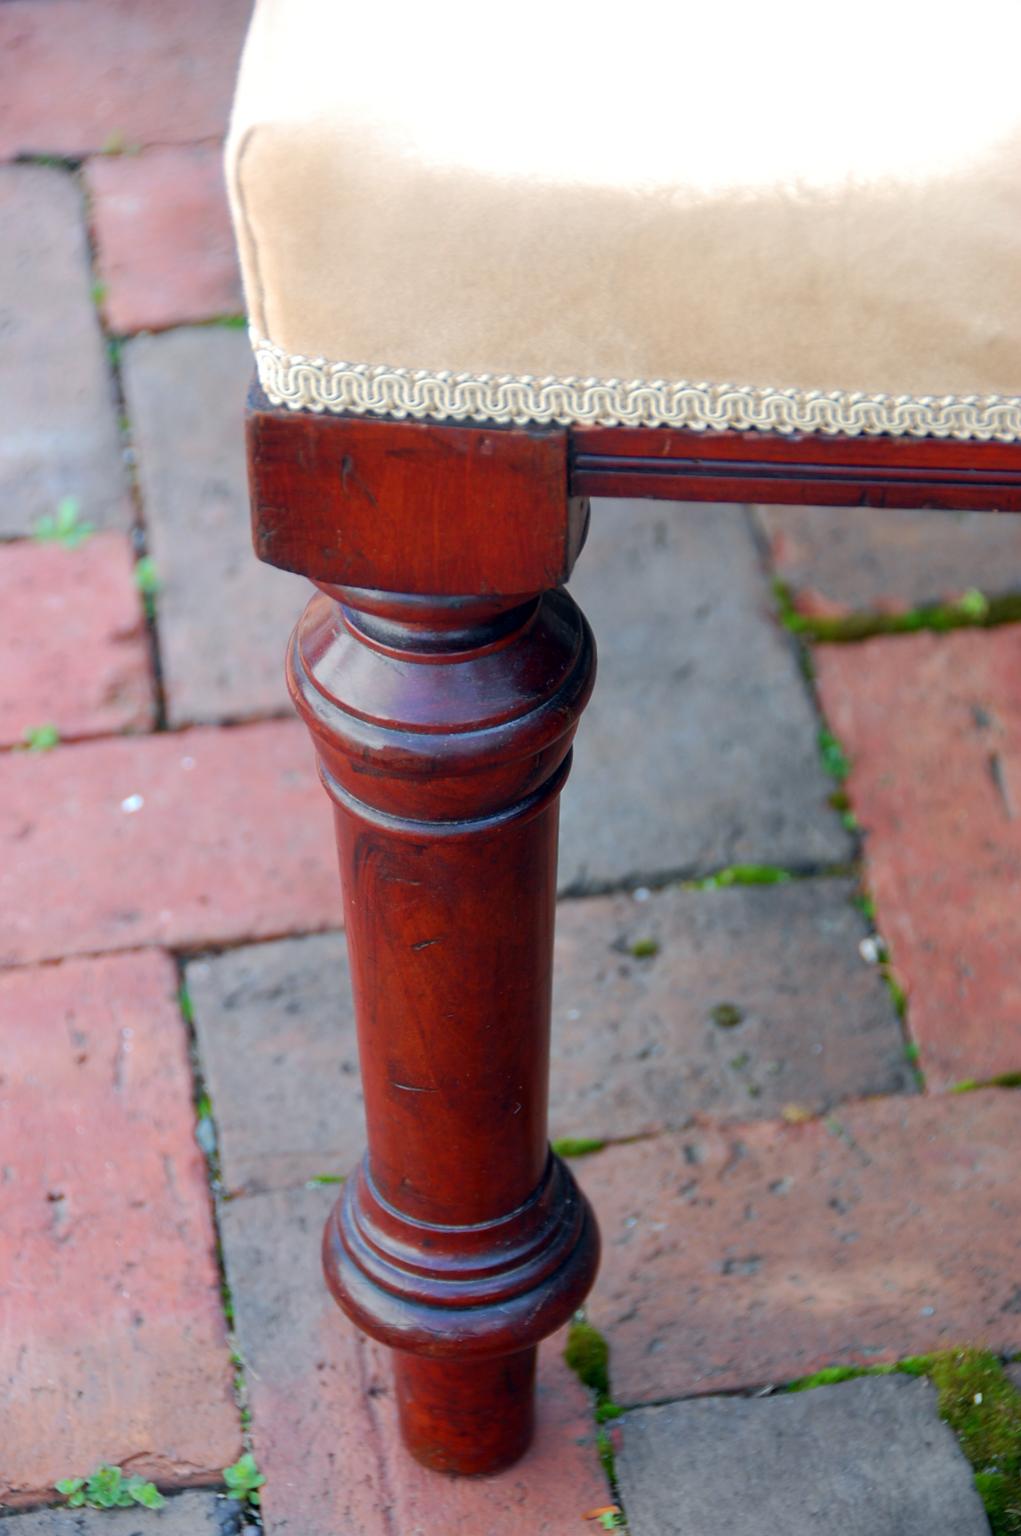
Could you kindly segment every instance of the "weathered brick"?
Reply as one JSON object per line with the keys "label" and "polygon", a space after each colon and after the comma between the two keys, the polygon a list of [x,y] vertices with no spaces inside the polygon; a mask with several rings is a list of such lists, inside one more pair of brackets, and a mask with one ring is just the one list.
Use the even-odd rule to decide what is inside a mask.
{"label": "weathered brick", "polygon": [[[669,890],[640,903],[628,896],[561,903],[558,913],[551,1128],[554,1136],[626,1137],[682,1124],[695,1112],[744,1117],[806,1112],[855,1096],[903,1091],[911,1085],[901,1032],[882,979],[857,951],[866,930],[851,904],[853,887],[846,881],[810,880],[784,886],[704,891]],[[659,946],[649,957],[636,957],[630,950],[643,942]]]}
{"label": "weathered brick", "polygon": [[245,467],[243,399],[252,370],[252,356],[245,334],[204,327],[134,340],[124,349],[125,385],[136,445],[150,549],[161,581],[158,621],[169,717],[173,723],[249,717],[269,712],[290,711],[282,674],[288,636],[311,590],[305,580],[260,564],[252,553]]}
{"label": "weathered brick", "polygon": [[[113,391],[97,316],[90,295],[90,276],[81,192],[71,174],[45,166],[0,166],[0,292],[3,296],[0,396],[4,407],[0,436],[0,536],[31,532],[40,516],[54,515],[62,499],[73,498],[82,520],[103,526],[126,527],[130,518]],[[12,6],[0,6],[0,31]],[[38,82],[24,81],[38,95]]]}
{"label": "weathered brick", "polygon": [[9,0],[0,7],[0,51],[7,65],[0,103],[0,158],[38,152],[76,157],[108,148],[185,142],[220,136],[225,129],[243,36],[252,0],[174,0],[173,5],[156,0]]}
{"label": "weathered brick", "polygon": [[0,964],[155,944],[190,948],[338,925],[341,916],[329,804],[316,778],[308,735],[298,722],[270,722],[231,730],[205,730],[68,745],[46,754],[9,753],[0,759],[0,908],[9,914],[0,943]]}
{"label": "weathered brick", "polygon": [[136,156],[92,157],[85,166],[100,279],[104,288],[102,308],[108,326],[116,333],[153,329],[240,312],[242,305],[240,280],[226,197],[221,150],[216,144],[152,149]]}
{"label": "weathered brick", "polygon": [[0,1271],[0,1378],[3,1382],[4,1432],[0,1448],[0,1500],[15,1504],[51,1497],[56,1479],[89,1473],[100,1462],[120,1464],[161,1481],[208,1481],[237,1455],[240,1435],[220,1300],[213,1227],[203,1160],[196,1145],[186,1035],[176,1004],[176,972],[168,956],[144,952],[15,971],[0,976],[4,1050],[0,1095],[0,1181],[3,1185],[5,1260]]}
{"label": "weathered brick", "polygon": [[829,1118],[799,1125],[757,1123],[731,1128],[710,1124],[606,1150],[576,1161],[577,1176],[595,1202],[604,1238],[602,1270],[589,1304],[589,1315],[610,1341],[613,1395],[626,1404],[789,1381],[836,1363],[873,1363],[974,1341],[1011,1353],[1021,1344],[1017,1275],[1021,1256],[1021,1187],[1017,1178],[1017,1147],[1021,1129],[1021,1096],[1004,1089],[944,1098],[886,1098],[842,1109]]}
{"label": "weathered brick", "polygon": [[850,754],[852,769],[848,787],[858,818],[865,830],[868,878],[877,906],[878,922],[908,996],[908,1025],[921,1047],[921,1064],[931,1086],[945,1087],[965,1077],[985,1078],[1021,1068],[1021,696],[1021,628],[871,640],[863,646],[819,648],[818,682],[826,715]]}
{"label": "weathered brick", "polygon": [[[899,1028],[881,979],[856,951],[864,929],[851,907],[848,883],[809,881],[781,888],[661,893],[640,904],[627,897],[566,901],[558,907],[551,1090],[551,1134],[556,1137],[628,1137],[683,1123],[699,1110],[740,1117],[817,1110],[842,1098],[905,1090],[911,1085]],[[365,1139],[349,976],[343,936],[331,934],[250,946],[190,962],[187,970],[204,1068],[216,1111],[224,1180],[229,1189],[281,1189],[324,1174],[346,1173],[360,1156]],[[661,950],[651,959],[634,958],[628,948],[638,938],[656,940]]]}
{"label": "weathered brick", "polygon": [[434,1536],[563,1536],[582,1527],[581,1515],[610,1501],[596,1453],[595,1431],[586,1394],[561,1360],[563,1337],[550,1340],[541,1350],[537,1435],[533,1447],[515,1467],[494,1478],[447,1479],[418,1467],[399,1446],[390,1370],[385,1352],[365,1339],[343,1319],[327,1293],[320,1273],[320,1231],[335,1191],[313,1190],[253,1196],[230,1201],[224,1208],[223,1233],[227,1272],[234,1288],[238,1339],[247,1365],[255,1455],[266,1476],[264,1509],[269,1536],[334,1536],[341,1530],[372,1536],[418,1531]]}
{"label": "weathered brick", "polygon": [[241,1528],[239,1505],[212,1493],[184,1492],[170,1498],[160,1513],[141,1516],[138,1509],[105,1510],[52,1508],[38,1510],[11,1517],[4,1525],[4,1536],[144,1536],[223,1536],[237,1536]]}
{"label": "weathered brick", "polygon": [[705,871],[736,862],[807,866],[846,858],[850,841],[825,801],[830,790],[815,754],[817,723],[787,638],[768,615],[768,590],[742,508],[629,501],[595,503],[591,533],[570,588],[593,625],[600,654],[595,694],[583,718],[562,809],[561,889],[594,888],[669,871]]}
{"label": "weathered brick", "polygon": [[342,934],[328,934],[250,946],[190,961],[186,969],[204,1075],[214,1106],[224,1184],[230,1191],[277,1189],[300,1184],[319,1175],[346,1174],[362,1154],[365,1137],[355,1031],[346,948]]}
{"label": "weathered brick", "polygon": [[1021,520],[982,512],[961,513],[881,508],[824,508],[792,506],[755,509],[767,538],[774,570],[792,592],[796,606],[804,613],[835,614],[867,610],[894,612],[920,605],[956,598],[973,587],[994,596],[1021,590]]}
{"label": "weathered brick", "polygon": [[0,546],[0,651],[7,663],[0,676],[0,745],[21,741],[27,729],[52,723],[65,738],[147,728],[153,720],[154,691],[140,597],[134,580],[132,550],[126,536],[100,533],[72,550],[57,545],[20,542]]}
{"label": "weathered brick", "polygon": [[637,1411],[626,1418],[616,1464],[631,1536],[760,1536],[764,1532],[784,1532],[786,1536],[816,1536],[822,1528],[841,1531],[841,1536],[987,1536],[989,1528],[970,1468],[951,1430],[939,1420],[935,1389],[926,1381],[901,1378],[856,1380],[799,1394],[758,1399],[708,1398]]}

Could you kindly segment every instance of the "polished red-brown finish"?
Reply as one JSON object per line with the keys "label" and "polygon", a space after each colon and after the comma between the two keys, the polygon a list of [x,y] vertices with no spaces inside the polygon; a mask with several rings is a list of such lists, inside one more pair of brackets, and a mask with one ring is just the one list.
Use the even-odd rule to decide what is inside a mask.
{"label": "polished red-brown finish", "polygon": [[594,657],[590,632],[572,600],[562,591],[502,599],[446,600],[330,588],[312,600],[295,633],[288,670],[292,694],[312,733],[325,786],[334,801],[368,1128],[368,1150],[329,1222],[323,1243],[326,1278],[339,1304],[361,1327],[398,1351],[398,1397],[407,1444],[419,1459],[443,1471],[489,1472],[519,1456],[530,1438],[535,1345],[574,1312],[595,1276],[595,1223],[567,1168],[549,1152],[546,1117],[558,799],[569,765],[572,737],[592,684]]}
{"label": "polished red-brown finish", "polygon": [[1021,511],[1021,443],[971,442],[952,439],[702,431],[637,427],[617,428],[571,428],[571,486],[575,495],[703,501]]}
{"label": "polished red-brown finish", "polygon": [[568,1169],[549,1151],[546,1112],[558,804],[577,722],[593,682],[593,644],[583,617],[561,587],[585,538],[587,495],[1021,509],[1021,446],[907,439],[795,437],[634,429],[507,428],[322,416],[272,407],[253,392],[249,431],[255,545],[262,559],[309,575],[321,589],[296,628],[288,668],[292,695],[312,734],[336,822],[368,1126],[368,1151],[327,1223],[323,1247],[326,1280],[340,1305],[362,1328],[395,1350],[395,1383],[405,1442],[419,1461],[446,1472],[490,1472],[519,1457],[530,1439],[536,1344],[575,1310],[594,1278],[599,1243],[592,1216]]}
{"label": "polished red-brown finish", "polygon": [[562,427],[472,428],[410,421],[394,424],[370,418],[295,412],[268,404],[256,386],[249,396],[248,431],[254,541],[257,555],[265,562],[328,582],[400,592],[438,595],[533,592],[557,586],[567,579],[583,540],[588,507],[568,494],[568,434]]}

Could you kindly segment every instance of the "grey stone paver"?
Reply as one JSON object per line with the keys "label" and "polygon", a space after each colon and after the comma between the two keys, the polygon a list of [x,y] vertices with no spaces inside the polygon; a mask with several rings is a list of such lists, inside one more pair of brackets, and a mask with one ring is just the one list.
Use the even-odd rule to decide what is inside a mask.
{"label": "grey stone paver", "polygon": [[54,1508],[37,1510],[9,1517],[0,1524],[5,1536],[235,1536],[242,1528],[239,1505],[209,1492],[188,1491],[168,1498],[166,1505],[158,1511],[136,1508],[108,1510]]}
{"label": "grey stone paver", "polygon": [[287,638],[309,594],[309,585],[302,578],[259,564],[251,550],[243,422],[244,398],[252,370],[251,352],[244,333],[217,327],[192,327],[132,340],[123,347],[125,388],[137,455],[149,548],[160,579],[157,616],[169,721],[174,724],[228,720],[290,710],[282,674]]}
{"label": "grey stone paver", "polygon": [[763,507],[755,511],[770,546],[777,573],[795,592],[813,593],[831,605],[853,610],[904,608],[954,597],[973,587],[994,596],[1021,590],[1021,518],[986,513],[868,508]]}
{"label": "grey stone paver", "polygon": [[639,1411],[626,1416],[616,1467],[632,1536],[754,1536],[780,1531],[786,1536],[818,1536],[822,1532],[839,1532],[841,1536],[988,1536],[988,1524],[967,1463],[950,1429],[938,1419],[935,1391],[927,1381],[895,1378],[866,1378],[802,1393],[761,1399],[708,1398]]}
{"label": "grey stone paver", "polygon": [[257,1190],[295,1186],[318,1175],[348,1173],[365,1145],[362,1100],[345,940],[338,934],[330,934],[250,946],[188,963],[185,975],[195,1014],[201,1060],[217,1123],[222,1175],[227,1188]]}
{"label": "grey stone paver", "polygon": [[85,210],[80,189],[70,172],[36,165],[0,166],[0,445],[0,536],[30,533],[41,516],[54,514],[62,498],[75,498],[81,519],[103,527],[128,527],[131,513],[117,424],[117,411],[100,328],[90,294],[91,280],[85,232]]}
{"label": "grey stone paver", "polygon": [[[819,1109],[858,1096],[910,1091],[912,1083],[900,1027],[882,979],[857,950],[867,930],[851,904],[851,882],[816,879],[781,886],[702,891],[668,890],[640,903],[628,895],[560,903],[554,999],[552,1135],[622,1138],[683,1124],[694,1113],[746,1119]],[[643,941],[659,945],[656,955],[636,958],[629,950]]]}
{"label": "grey stone paver", "polygon": [[595,630],[601,665],[595,695],[582,720],[572,775],[562,802],[561,889],[595,887],[665,871],[706,870],[737,862],[813,865],[846,858],[850,841],[826,801],[830,789],[814,752],[818,723],[786,637],[769,616],[769,590],[743,510],[737,507],[620,501],[595,503],[591,533],[570,586]]}
{"label": "grey stone paver", "polygon": [[[850,882],[813,880],[782,887],[696,892],[671,890],[639,903],[625,896],[562,902],[558,911],[550,1133],[555,1137],[628,1137],[683,1123],[695,1112],[746,1118],[777,1115],[788,1106],[815,1111],[842,1099],[910,1090],[900,1030],[885,987],[856,949],[865,929],[850,904]],[[356,1043],[344,940],[337,934],[256,945],[189,962],[187,972],[204,1068],[219,1128],[223,1175],[228,1188],[265,1189],[291,1186],[320,1175],[346,1172],[361,1154],[364,1138]],[[628,950],[641,938],[660,944],[656,956],[636,959]]]}

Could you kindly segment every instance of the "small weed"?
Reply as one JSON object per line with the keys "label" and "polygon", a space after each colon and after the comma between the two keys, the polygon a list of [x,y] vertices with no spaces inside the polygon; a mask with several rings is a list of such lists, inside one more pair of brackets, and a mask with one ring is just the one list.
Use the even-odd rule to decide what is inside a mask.
{"label": "small weed", "polygon": [[711,1020],[719,1027],[728,1029],[736,1027],[743,1021],[744,1015],[742,1010],[736,1005],[729,1002],[722,1002],[713,1006],[710,1012]]}
{"label": "small weed", "polygon": [[629,953],[635,958],[651,958],[658,954],[661,946],[657,939],[649,937],[645,937],[636,940],[629,945]]}
{"label": "small weed", "polygon": [[267,1480],[259,1473],[254,1457],[250,1452],[245,1452],[233,1466],[223,1469],[223,1476],[230,1495],[240,1503],[245,1504],[259,1505],[261,1501],[260,1490]]}
{"label": "small weed", "polygon": [[626,1521],[622,1511],[609,1509],[604,1511],[597,1517],[599,1525],[605,1530],[619,1530],[625,1527]]}
{"label": "small weed", "polygon": [[850,772],[851,765],[849,757],[837,737],[828,728],[822,727],[818,733],[817,743],[822,766],[828,775],[841,783],[845,782]]}
{"label": "small weed", "polygon": [[235,1318],[235,1313],[232,1293],[228,1283],[225,1278],[221,1283],[221,1298],[225,1319],[229,1328],[233,1329]]}
{"label": "small weed", "polygon": [[138,1505],[155,1510],[164,1506],[165,1500],[153,1483],[136,1476],[125,1478],[122,1469],[116,1466],[101,1465],[87,1478],[64,1478],[55,1485],[57,1491],[66,1497],[68,1506],[72,1508],[87,1507],[99,1509],[111,1509]]}
{"label": "small weed", "polygon": [[121,365],[123,345],[121,340],[115,336],[107,339],[107,353],[110,366],[115,372],[118,371]]}
{"label": "small weed", "polygon": [[750,864],[736,864],[722,869],[715,874],[689,883],[688,888],[700,890],[721,889],[739,885],[748,886],[772,885],[787,883],[794,878],[789,871],[775,866]]}
{"label": "small weed", "polygon": [[92,303],[98,308],[104,304],[108,294],[108,289],[105,283],[98,281],[93,283],[90,291]]}
{"label": "small weed", "polygon": [[605,1140],[596,1138],[572,1138],[568,1137],[557,1140],[551,1143],[551,1148],[555,1155],[564,1158],[573,1158],[582,1157],[602,1150],[605,1146]]}
{"label": "small weed", "polygon": [[88,539],[95,530],[91,523],[80,520],[78,500],[74,497],[69,496],[60,499],[55,516],[45,515],[38,520],[34,532],[35,539],[40,542],[56,542],[70,549],[76,548]]}
{"label": "small weed", "polygon": [[1007,1072],[985,1079],[966,1078],[952,1085],[949,1090],[951,1093],[960,1094],[994,1087],[1014,1089],[1021,1087],[1021,1071]]}
{"label": "small weed", "polygon": [[907,1061],[912,1064],[919,1064],[921,1053],[919,1045],[913,1041],[908,1041],[904,1047],[904,1056]]}
{"label": "small weed", "polygon": [[323,1173],[311,1176],[306,1182],[306,1188],[312,1188],[335,1185],[342,1185],[345,1181],[345,1176],[332,1173]]}
{"label": "small weed", "polygon": [[217,317],[214,323],[221,328],[244,330],[247,326],[247,316],[243,314],[236,314],[232,315],[225,315]]}
{"label": "small weed", "polygon": [[23,734],[23,741],[25,750],[36,752],[45,752],[51,750],[59,744],[60,736],[58,728],[52,724],[46,724],[41,726],[27,729]]}
{"label": "small weed", "polygon": [[853,898],[853,903],[869,923],[874,924],[876,919],[876,908],[874,900],[871,896],[864,892]]}
{"label": "small weed", "polygon": [[194,1008],[187,985],[183,983],[179,986],[178,996],[179,1008],[184,1022],[190,1026],[194,1023]]}
{"label": "small weed", "polygon": [[155,601],[161,585],[155,563],[150,556],[144,556],[137,561],[134,570],[134,579],[137,590],[141,593],[147,619],[151,622],[155,617]]}

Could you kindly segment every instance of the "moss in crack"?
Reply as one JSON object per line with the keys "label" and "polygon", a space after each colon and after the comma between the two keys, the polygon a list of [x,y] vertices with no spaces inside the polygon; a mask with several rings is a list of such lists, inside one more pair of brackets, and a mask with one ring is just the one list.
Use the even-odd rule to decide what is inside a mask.
{"label": "moss in crack", "polygon": [[950,1086],[949,1091],[957,1094],[975,1091],[988,1088],[1005,1088],[1012,1089],[1021,1088],[1021,1071],[1010,1071],[985,1079],[966,1078]]}
{"label": "moss in crack", "polygon": [[606,1144],[605,1140],[600,1138],[573,1138],[567,1137],[551,1142],[551,1148],[554,1154],[563,1158],[579,1158],[603,1150]]}
{"label": "moss in crack", "polygon": [[771,885],[787,883],[796,878],[791,871],[777,866],[750,864],[736,864],[724,868],[709,876],[685,883],[686,889],[703,890],[723,889],[735,886],[748,886]]}
{"label": "moss in crack", "polygon": [[883,635],[898,635],[927,631],[941,633],[964,627],[989,627],[1021,620],[1021,594],[1015,593],[991,598],[973,587],[956,599],[946,602],[923,605],[897,613],[861,611],[834,616],[809,615],[798,611],[791,589],[781,581],[774,581],[773,588],[780,622],[792,634],[823,643],[848,643]]}

